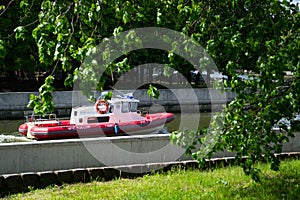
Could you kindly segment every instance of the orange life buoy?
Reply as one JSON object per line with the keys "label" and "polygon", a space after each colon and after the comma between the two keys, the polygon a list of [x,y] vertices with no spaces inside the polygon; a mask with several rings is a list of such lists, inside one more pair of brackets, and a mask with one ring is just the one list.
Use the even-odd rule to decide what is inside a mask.
{"label": "orange life buoy", "polygon": [[[103,114],[107,113],[109,106],[108,102],[104,100],[98,100],[95,105],[96,109],[96,110],[99,114]],[[102,104],[105,104],[105,110],[100,110],[99,106]]]}

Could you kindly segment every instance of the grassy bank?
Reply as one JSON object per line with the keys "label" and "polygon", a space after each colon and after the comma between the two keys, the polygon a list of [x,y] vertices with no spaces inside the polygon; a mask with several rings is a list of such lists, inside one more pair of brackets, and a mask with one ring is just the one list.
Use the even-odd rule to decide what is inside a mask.
{"label": "grassy bank", "polygon": [[132,179],[119,179],[107,182],[95,181],[88,183],[83,183],[59,186],[54,186],[44,189],[34,190],[28,193],[8,196],[7,199],[300,199],[300,160],[291,160],[282,162],[279,173],[269,170],[269,166],[265,164],[260,164],[258,168],[262,169],[261,179],[261,183],[257,183],[253,181],[248,177],[244,175],[243,171],[238,167],[234,166],[212,170],[203,171],[195,170],[187,170],[175,169],[167,173],[148,175],[140,178]]}

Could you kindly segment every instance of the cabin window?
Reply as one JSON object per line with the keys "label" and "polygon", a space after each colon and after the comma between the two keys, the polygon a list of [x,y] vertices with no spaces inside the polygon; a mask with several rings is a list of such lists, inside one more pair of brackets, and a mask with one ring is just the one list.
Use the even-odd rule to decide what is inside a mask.
{"label": "cabin window", "polygon": [[74,111],[74,116],[77,116],[77,111]]}
{"label": "cabin window", "polygon": [[130,111],[130,102],[122,102],[122,113],[126,113]]}
{"label": "cabin window", "polygon": [[137,102],[131,102],[131,112],[137,112],[138,104]]}
{"label": "cabin window", "polygon": [[99,123],[108,122],[109,120],[109,116],[104,116],[106,117],[90,117],[87,119],[87,123]]}
{"label": "cabin window", "polygon": [[112,113],[114,112],[114,106],[112,104],[109,109],[109,112]]}

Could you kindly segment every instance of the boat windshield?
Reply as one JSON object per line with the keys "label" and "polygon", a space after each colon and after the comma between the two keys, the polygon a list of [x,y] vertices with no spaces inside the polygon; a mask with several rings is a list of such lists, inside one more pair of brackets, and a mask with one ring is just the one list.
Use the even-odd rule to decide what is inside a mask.
{"label": "boat windshield", "polygon": [[137,112],[138,107],[138,103],[136,102],[131,102],[131,112]]}
{"label": "boat windshield", "polygon": [[122,113],[125,113],[129,112],[130,108],[130,102],[122,102]]}
{"label": "boat windshield", "polygon": [[136,112],[138,107],[138,103],[136,102],[122,102],[122,113],[135,112]]}

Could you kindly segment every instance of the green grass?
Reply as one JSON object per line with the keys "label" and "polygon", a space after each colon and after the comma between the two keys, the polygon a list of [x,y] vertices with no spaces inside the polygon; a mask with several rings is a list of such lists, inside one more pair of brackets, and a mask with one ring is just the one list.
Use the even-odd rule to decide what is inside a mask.
{"label": "green grass", "polygon": [[12,195],[7,197],[9,199],[98,199],[273,199],[300,199],[300,160],[288,160],[281,163],[280,171],[276,172],[269,170],[269,165],[265,164],[259,164],[259,168],[262,170],[260,183],[256,183],[243,173],[241,168],[234,166],[207,171],[174,169],[166,173],[158,173],[134,179],[119,179],[107,182],[94,181],[90,183],[83,183],[59,186],[54,186],[43,189],[34,190],[29,193]]}

